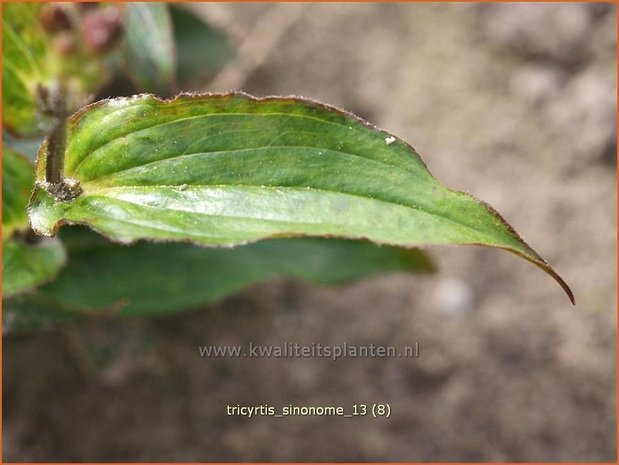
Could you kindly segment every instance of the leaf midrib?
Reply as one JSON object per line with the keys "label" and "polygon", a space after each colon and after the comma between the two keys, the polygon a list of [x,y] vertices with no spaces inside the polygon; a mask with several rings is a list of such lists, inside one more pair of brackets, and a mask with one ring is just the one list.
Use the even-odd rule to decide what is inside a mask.
{"label": "leaf midrib", "polygon": [[[217,184],[213,185],[198,186],[196,187],[219,188],[232,188],[242,189],[246,187],[270,190],[288,190],[296,192],[302,192],[313,191],[365,199],[374,202],[397,206],[414,210],[420,213],[458,226],[488,239],[488,243],[495,244],[496,242],[495,238],[470,226],[455,220],[447,216],[428,211],[415,206],[406,205],[397,202],[374,198],[352,193],[344,193],[326,189],[304,188],[285,186],[276,186],[244,185],[240,186],[236,185]],[[89,189],[84,188],[84,195],[97,196],[110,198],[117,202],[125,203],[138,206],[142,208],[161,211],[163,208],[160,208],[115,197],[109,197],[104,194],[108,191],[131,189],[156,190],[163,187],[168,188],[178,188],[178,185],[170,185],[142,186],[137,185],[133,186],[120,186]],[[205,216],[214,217],[246,219],[251,217],[246,216],[224,215],[205,214],[189,210],[175,209],[167,207],[162,210],[171,211],[175,211]],[[287,221],[281,220],[274,220],[255,218],[264,221],[275,221],[284,223]],[[516,249],[514,244],[510,245]],[[504,235],[499,232],[502,238]],[[289,222],[297,224],[299,222]]]}

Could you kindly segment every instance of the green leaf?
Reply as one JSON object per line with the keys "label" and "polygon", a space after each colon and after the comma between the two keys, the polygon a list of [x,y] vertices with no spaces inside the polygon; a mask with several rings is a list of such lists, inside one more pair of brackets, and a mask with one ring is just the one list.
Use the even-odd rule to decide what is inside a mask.
{"label": "green leaf", "polygon": [[[125,39],[123,49],[126,67],[129,75],[139,89],[143,91],[169,94],[174,86],[175,68],[175,55],[174,42],[171,19],[167,4],[163,3],[131,3],[126,4],[124,19],[125,33]],[[193,58],[198,61],[204,58],[198,55]]]}
{"label": "green leaf", "polygon": [[36,238],[34,243],[26,243],[27,232],[29,228],[27,213],[27,204],[34,182],[34,172],[32,163],[25,157],[11,150],[4,148],[2,155],[2,232],[3,236],[2,247],[2,289],[4,298],[37,286],[51,279],[55,276],[65,260],[64,250],[58,240],[52,240]]}
{"label": "green leaf", "polygon": [[69,201],[59,201],[45,189],[45,147],[41,148],[37,169],[38,184],[31,205],[30,216],[33,227],[40,234],[53,235],[61,223],[84,223],[114,240],[126,243],[141,239],[164,241],[188,241],[211,246],[231,246],[273,237],[326,236],[365,239],[382,244],[409,247],[436,244],[477,244],[505,249],[527,259],[552,275],[572,298],[570,288],[538,254],[523,241],[495,210],[465,193],[449,190],[434,179],[411,145],[345,112],[300,98],[253,98],[244,94],[184,95],[168,102],[149,95],[97,102],[71,117],[63,172],[72,184],[79,183],[83,193]]}
{"label": "green leaf", "polygon": [[16,230],[25,230],[29,229],[29,224],[27,212],[28,201],[34,186],[34,168],[32,163],[24,156],[10,149],[3,148],[2,153],[2,217],[3,237],[9,237]]}
{"label": "green leaf", "polygon": [[66,260],[64,249],[59,241],[55,239],[39,239],[35,244],[28,244],[16,238],[10,238],[2,240],[2,289],[3,297],[9,297],[15,294],[29,290],[42,284],[54,278]]}
{"label": "green leaf", "polygon": [[185,89],[199,86],[213,77],[234,57],[235,49],[223,32],[206,23],[183,7],[173,3],[170,7],[173,25],[177,59],[176,65],[177,71],[177,80]]}
{"label": "green leaf", "polygon": [[3,125],[13,132],[28,135],[36,134],[38,130],[38,123],[36,113],[35,90],[38,83],[45,83],[51,79],[50,70],[46,63],[49,52],[49,44],[44,32],[38,22],[38,15],[41,5],[36,3],[8,3],[3,5],[2,20],[2,99]]}
{"label": "green leaf", "polygon": [[252,284],[278,276],[296,277],[325,284],[336,284],[387,272],[425,273],[434,271],[434,266],[427,255],[419,250],[377,246],[368,242],[312,238],[284,239],[262,242],[232,249],[216,249],[200,248],[185,244],[156,244],[140,243],[130,248],[111,243],[80,227],[63,231],[62,238],[67,247],[70,258],[69,263],[61,272],[57,280],[31,293],[17,295],[3,301],[3,328],[6,333],[33,330],[88,318],[166,314],[210,303]]}
{"label": "green leaf", "polygon": [[69,252],[70,260],[57,279],[39,290],[39,296],[63,303],[65,308],[75,308],[91,314],[109,313],[120,308],[123,315],[163,314],[209,303],[256,283],[278,276],[296,277],[324,284],[336,284],[389,271],[430,272],[434,269],[432,262],[422,251],[388,247],[379,247],[367,242],[313,238],[271,240],[231,249],[195,247],[189,244],[161,244],[139,243],[131,247],[120,246],[88,235],[76,233],[62,236]]}

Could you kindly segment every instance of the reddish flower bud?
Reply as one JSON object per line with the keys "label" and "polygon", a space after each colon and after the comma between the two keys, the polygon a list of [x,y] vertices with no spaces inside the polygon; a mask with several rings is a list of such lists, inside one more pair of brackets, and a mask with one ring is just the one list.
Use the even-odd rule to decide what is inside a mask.
{"label": "reddish flower bud", "polygon": [[81,29],[81,37],[87,50],[96,54],[101,54],[106,52],[113,48],[118,42],[122,34],[122,23],[120,11],[117,7],[106,7],[106,8],[95,10],[90,10],[85,13],[82,20]]}
{"label": "reddish flower bud", "polygon": [[71,22],[69,16],[62,6],[54,3],[42,5],[39,15],[39,22],[45,31],[51,34],[61,31],[68,30],[71,28]]}
{"label": "reddish flower bud", "polygon": [[77,8],[83,11],[95,9],[99,8],[100,2],[81,2],[76,4]]}

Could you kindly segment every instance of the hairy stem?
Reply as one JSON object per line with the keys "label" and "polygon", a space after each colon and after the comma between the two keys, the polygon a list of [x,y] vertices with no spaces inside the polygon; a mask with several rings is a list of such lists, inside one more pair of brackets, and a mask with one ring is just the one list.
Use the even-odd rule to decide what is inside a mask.
{"label": "hairy stem", "polygon": [[48,130],[46,162],[46,181],[53,184],[58,184],[63,182],[63,174],[62,170],[66,145],[66,120],[68,115],[67,106],[66,89],[60,82],[56,81],[45,87],[38,87],[38,92],[40,113]]}
{"label": "hairy stem", "polygon": [[68,107],[66,87],[59,81],[55,81],[46,86],[38,86],[37,94],[41,124],[48,134],[45,157],[45,178],[48,192],[53,195],[56,200],[69,200],[80,195],[81,191],[78,184],[64,178],[63,169],[66,148]]}
{"label": "hairy stem", "polygon": [[54,125],[48,137],[46,168],[46,180],[51,183],[55,184],[63,182],[63,172],[64,154],[66,147],[66,118],[61,118]]}

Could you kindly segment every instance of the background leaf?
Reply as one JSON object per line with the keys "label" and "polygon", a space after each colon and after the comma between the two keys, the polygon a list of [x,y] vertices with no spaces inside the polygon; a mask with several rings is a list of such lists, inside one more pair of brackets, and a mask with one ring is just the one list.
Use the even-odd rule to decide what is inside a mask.
{"label": "background leaf", "polygon": [[84,230],[75,228],[63,232],[63,239],[71,259],[55,281],[40,288],[32,298],[21,298],[7,306],[25,313],[26,322],[22,324],[19,315],[11,316],[14,326],[36,327],[36,314],[40,314],[41,324],[47,324],[54,316],[47,314],[58,310],[62,319],[71,314],[77,318],[86,315],[130,315],[163,314],[210,303],[257,282],[280,276],[295,277],[325,284],[336,284],[384,272],[432,272],[435,267],[424,252],[385,246],[381,247],[362,241],[311,238],[265,241],[232,249],[199,248],[189,244],[159,244],[139,243],[129,248],[112,243]]}
{"label": "background leaf", "polygon": [[39,132],[36,114],[35,91],[37,83],[44,83],[51,79],[51,70],[47,63],[49,52],[49,43],[45,34],[38,21],[38,15],[41,5],[36,3],[8,3],[3,5],[2,20],[2,52],[3,56],[2,65],[2,95],[3,125],[15,133],[30,135]]}
{"label": "background leaf", "polygon": [[4,238],[8,237],[16,230],[25,230],[29,229],[29,224],[27,212],[27,207],[30,195],[34,186],[34,166],[26,157],[8,148],[3,148],[2,153],[2,225],[3,229],[2,233]]}
{"label": "background leaf", "polygon": [[29,244],[14,238],[2,240],[2,289],[3,297],[9,297],[15,294],[29,290],[42,284],[54,278],[66,260],[64,249],[59,241],[55,239],[40,239],[34,244]]}
{"label": "background leaf", "polygon": [[[174,87],[175,69],[175,51],[171,17],[166,3],[135,3],[131,2],[126,4],[124,16],[125,34],[123,53],[128,73],[138,88],[143,91],[169,95]],[[201,61],[205,58],[199,54],[192,57],[196,61]]]}
{"label": "background leaf", "polygon": [[34,182],[34,171],[32,163],[25,157],[11,150],[4,148],[2,154],[2,285],[3,296],[7,297],[28,290],[53,278],[65,261],[65,254],[62,246],[57,239],[50,240],[34,237],[28,238],[29,226],[26,207]]}
{"label": "background leaf", "polygon": [[[267,238],[305,235],[370,239],[377,243],[409,247],[430,244],[476,244],[506,249],[532,262],[553,276],[573,299],[568,286],[540,256],[523,241],[495,210],[465,193],[449,190],[435,180],[413,147],[347,113],[311,101],[295,98],[255,99],[244,94],[186,95],[165,102],[149,95],[102,101],[83,109],[71,118],[64,174],[80,183],[84,193],[71,201],[56,202],[40,183],[35,192],[30,212],[33,228],[39,233],[51,236],[62,222],[87,224],[116,241],[129,242],[139,239],[190,241],[206,245],[236,245]],[[39,182],[44,181],[45,151],[41,149],[37,169]]]}
{"label": "background leaf", "polygon": [[174,37],[176,48],[176,57],[177,81],[185,88],[201,87],[207,81],[213,77],[222,69],[224,65],[234,57],[235,49],[228,39],[225,33],[211,26],[181,5],[171,4],[170,11],[173,23]]}

